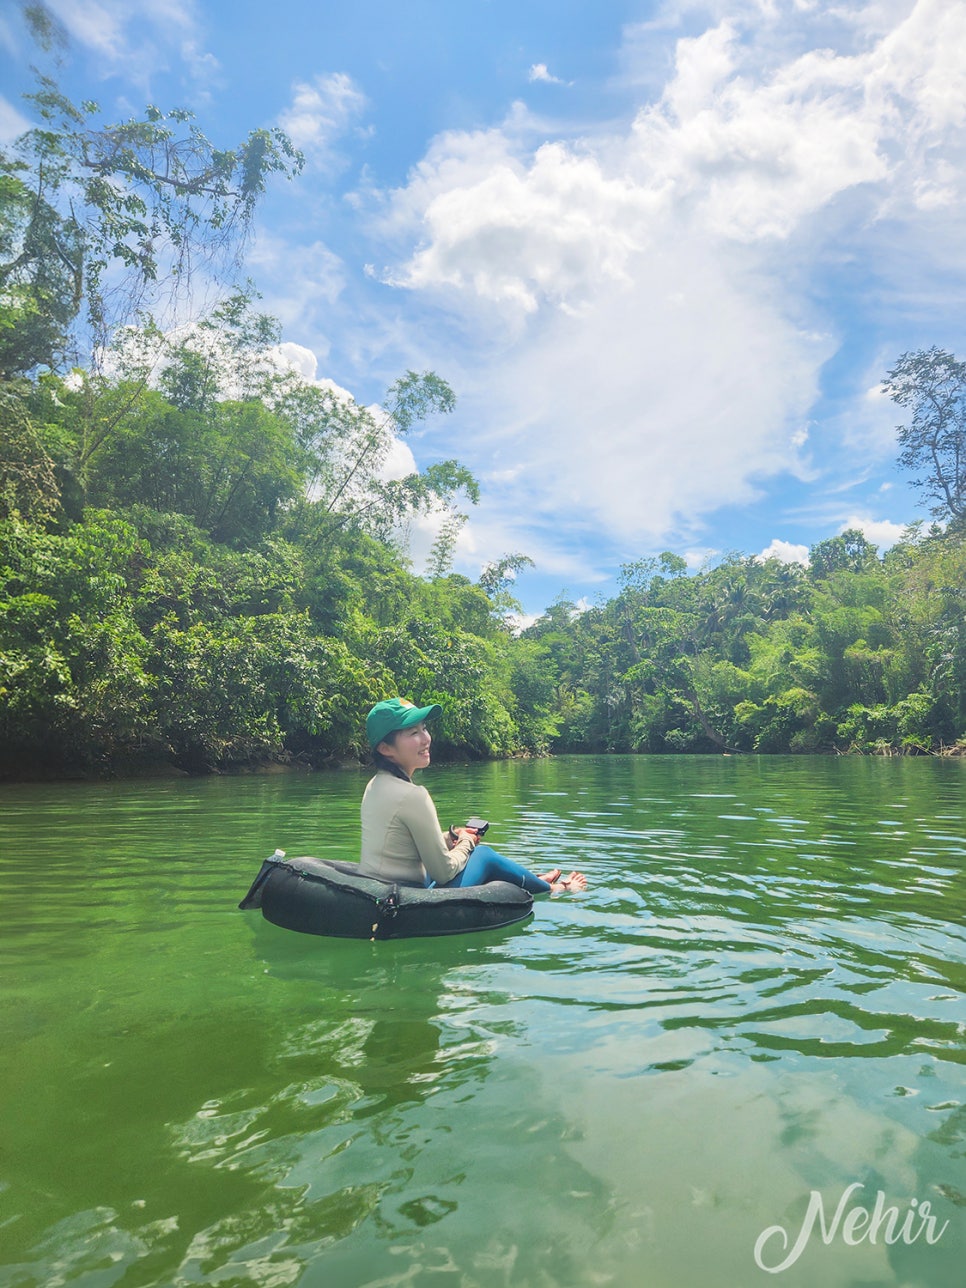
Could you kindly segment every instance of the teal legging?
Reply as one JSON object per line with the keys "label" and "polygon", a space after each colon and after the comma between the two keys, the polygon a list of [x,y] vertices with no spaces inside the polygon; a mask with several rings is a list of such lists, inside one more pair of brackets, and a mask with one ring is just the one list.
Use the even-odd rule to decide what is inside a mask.
{"label": "teal legging", "polygon": [[551,890],[550,884],[543,880],[521,865],[504,857],[487,845],[478,844],[471,853],[466,864],[459,874],[442,888],[450,888],[482,885],[492,881],[507,881],[532,893],[545,893]]}

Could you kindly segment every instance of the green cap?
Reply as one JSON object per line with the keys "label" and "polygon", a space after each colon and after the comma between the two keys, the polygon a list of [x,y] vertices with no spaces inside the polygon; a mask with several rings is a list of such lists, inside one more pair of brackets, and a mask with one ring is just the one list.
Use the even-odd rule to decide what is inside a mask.
{"label": "green cap", "polygon": [[442,714],[442,707],[436,704],[425,707],[417,707],[412,703],[399,697],[395,697],[376,704],[370,711],[366,720],[366,732],[370,747],[374,748],[390,734],[395,731],[411,727],[432,717]]}

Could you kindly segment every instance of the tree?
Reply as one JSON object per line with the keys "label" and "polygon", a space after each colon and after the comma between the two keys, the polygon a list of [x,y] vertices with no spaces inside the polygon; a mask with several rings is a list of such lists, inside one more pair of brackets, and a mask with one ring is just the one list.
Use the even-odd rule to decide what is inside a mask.
{"label": "tree", "polygon": [[896,429],[902,450],[898,461],[903,468],[920,473],[913,483],[935,502],[929,512],[939,519],[961,522],[966,518],[966,365],[949,352],[933,347],[903,354],[888,375],[882,387],[899,406],[911,411],[911,422]]}
{"label": "tree", "polygon": [[36,426],[31,418],[23,390],[0,381],[0,520],[16,515],[42,520],[51,517],[57,509],[60,493],[54,465],[42,442]]}
{"label": "tree", "polygon": [[532,558],[525,554],[517,552],[507,554],[495,561],[486,564],[480,574],[479,584],[486,594],[492,597],[509,590],[519,572],[535,566]]}
{"label": "tree", "polygon": [[467,519],[467,515],[460,513],[450,513],[442,522],[430,550],[426,564],[425,575],[432,580],[439,580],[446,576],[452,567],[458,537]]}
{"label": "tree", "polygon": [[[450,534],[461,520],[453,500],[461,491],[473,505],[479,501],[479,487],[471,472],[454,459],[437,462],[399,478],[386,478],[384,468],[394,446],[421,420],[432,413],[451,413],[456,399],[447,383],[432,372],[407,372],[389,388],[381,407],[362,407],[343,390],[308,383],[292,371],[275,377],[264,398],[273,411],[291,422],[309,462],[308,500],[300,516],[305,539],[311,548],[322,552],[338,533],[354,527],[383,540],[391,540],[401,525],[414,514],[436,512],[449,516]],[[435,563],[445,565],[445,538]]]}
{"label": "tree", "polygon": [[535,567],[534,562],[526,553],[507,553],[497,560],[484,565],[479,578],[479,586],[491,602],[492,612],[505,630],[514,630],[523,610],[522,603],[510,592],[518,573],[525,569]]}
{"label": "tree", "polygon": [[95,766],[121,761],[150,739],[152,679],[147,670],[149,648],[134,619],[134,607],[127,589],[146,553],[132,528],[115,517],[90,511],[86,523],[61,536],[13,517],[0,527],[0,768]]}
{"label": "tree", "polygon": [[877,564],[877,548],[865,538],[859,529],[848,529],[839,535],[819,543],[812,547],[809,553],[809,572],[813,581],[820,581],[839,572],[859,573],[868,570]]}
{"label": "tree", "polygon": [[49,77],[40,76],[37,92],[27,96],[41,122],[15,140],[13,157],[0,154],[0,375],[9,376],[40,365],[55,366],[62,355],[69,329],[85,302],[90,344],[95,356],[115,327],[154,308],[165,295],[179,297],[188,289],[193,266],[201,263],[214,278],[234,269],[258,200],[271,173],[297,174],[303,159],[282,130],[254,130],[237,148],[220,149],[195,126],[191,112],[147,107],[142,117],[112,124],[102,122],[97,103],[73,104]]}
{"label": "tree", "polygon": [[[279,511],[301,492],[303,477],[301,454],[288,425],[256,400],[220,400],[204,413],[178,409],[153,390],[145,390],[91,462],[87,478],[88,498],[93,504],[125,508],[142,502],[157,511],[183,514],[216,541],[237,546],[252,543],[272,530]],[[127,390],[122,384],[114,392],[116,399],[124,401]]]}
{"label": "tree", "polygon": [[28,165],[0,153],[0,382],[43,365],[53,368],[62,361],[68,342],[68,332],[82,302],[84,241],[81,227],[70,213],[62,217],[50,202],[50,181],[41,170],[33,178],[32,185],[25,181],[30,175]]}

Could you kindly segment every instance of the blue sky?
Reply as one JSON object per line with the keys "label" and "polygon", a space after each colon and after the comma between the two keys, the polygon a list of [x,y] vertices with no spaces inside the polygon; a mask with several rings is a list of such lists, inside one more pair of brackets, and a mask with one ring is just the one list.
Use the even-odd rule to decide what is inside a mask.
{"label": "blue sky", "polygon": [[[850,525],[884,547],[925,510],[894,464],[897,411],[876,389],[900,353],[934,344],[965,356],[966,223],[961,215],[966,177],[966,5],[960,0],[706,0],[597,0],[366,0],[268,5],[245,0],[47,0],[71,35],[61,81],[75,97],[93,97],[115,118],[152,103],[191,107],[211,138],[229,145],[257,126],[281,124],[305,151],[308,165],[296,183],[275,185],[261,209],[247,264],[268,309],[282,320],[288,356],[313,378],[330,379],[370,403],[406,368],[436,370],[458,393],[456,413],[413,434],[392,456],[398,471],[455,455],[478,475],[484,496],[460,535],[455,568],[475,578],[483,562],[519,550],[537,563],[518,580],[518,596],[532,614],[561,594],[580,602],[611,593],[619,564],[671,548],[695,566],[728,552],[795,554]],[[25,123],[31,49],[15,4],[0,8],[0,133],[9,140]],[[417,569],[434,534],[427,522],[410,534]]]}

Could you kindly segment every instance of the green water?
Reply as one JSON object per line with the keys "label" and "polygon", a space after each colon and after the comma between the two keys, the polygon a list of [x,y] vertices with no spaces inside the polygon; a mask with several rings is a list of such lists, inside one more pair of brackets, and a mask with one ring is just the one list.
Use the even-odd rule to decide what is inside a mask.
{"label": "green water", "polygon": [[[507,930],[445,939],[373,943],[295,936],[235,908],[264,856],[276,848],[328,857],[354,855],[363,774],[0,788],[0,1040],[0,1284],[5,1288],[218,1285],[222,1288],[357,1288],[404,1284],[440,1288],[743,1288],[750,1284],[944,1288],[966,1284],[966,764],[920,760],[562,758],[556,761],[434,768],[425,776],[446,822],[480,812],[493,820],[492,844],[522,861],[580,864],[592,883],[585,897],[538,900],[533,920]],[[827,1222],[853,1182],[853,1202],[871,1208],[878,1193],[903,1216],[930,1203],[937,1239],[845,1239],[841,1222],[825,1243],[817,1226],[793,1265],[773,1276],[754,1263],[757,1236],[780,1224],[794,1243],[814,1190],[821,1194]],[[762,1260],[776,1266],[784,1255],[776,1235]]]}

